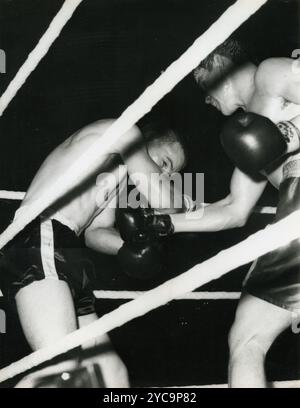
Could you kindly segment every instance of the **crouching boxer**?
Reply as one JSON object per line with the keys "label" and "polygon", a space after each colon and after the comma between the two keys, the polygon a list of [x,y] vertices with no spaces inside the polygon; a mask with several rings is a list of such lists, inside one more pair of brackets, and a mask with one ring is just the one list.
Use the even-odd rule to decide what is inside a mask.
{"label": "crouching boxer", "polygon": [[[185,162],[185,154],[179,136],[170,128],[149,124],[142,133],[136,126],[125,134],[117,148],[107,155],[106,162],[91,176],[56,203],[30,224],[14,239],[5,247],[3,263],[6,270],[0,273],[4,281],[1,286],[5,296],[16,304],[22,328],[30,346],[35,350],[51,345],[79,327],[83,327],[97,319],[90,279],[94,273],[84,255],[80,236],[84,235],[86,246],[109,253],[117,253],[124,243],[118,232],[114,227],[116,207],[111,204],[117,201],[117,191],[121,189],[128,174],[138,186],[139,192],[149,200],[149,204],[161,211],[176,212],[182,209],[181,191],[170,185],[168,175],[181,169]],[[14,214],[16,219],[55,182],[58,177],[95,141],[100,139],[113,120],[100,120],[81,129],[56,148],[46,159],[35,176],[18,211]],[[95,360],[101,367],[104,383],[108,387],[127,387],[129,383],[126,367],[114,350],[107,335],[85,345],[86,350],[95,346],[101,346],[106,352],[96,356]],[[56,371],[77,369],[77,363],[73,358],[63,363],[44,369],[42,375],[52,375]],[[19,386],[32,386],[39,373],[35,373],[22,382]],[[162,177],[154,178],[150,176],[156,172]],[[148,186],[152,186],[150,196]],[[141,177],[144,183],[138,182]]]}

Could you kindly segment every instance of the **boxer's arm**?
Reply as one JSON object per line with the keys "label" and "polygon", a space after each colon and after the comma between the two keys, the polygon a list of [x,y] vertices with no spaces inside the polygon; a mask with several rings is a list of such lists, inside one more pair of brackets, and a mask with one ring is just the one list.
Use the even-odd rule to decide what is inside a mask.
{"label": "boxer's arm", "polygon": [[173,183],[170,182],[170,177],[162,172],[159,166],[153,161],[149,155],[142,135],[138,128],[136,127],[125,134],[123,139],[128,141],[127,147],[122,149],[120,153],[125,164],[126,164],[128,173],[132,181],[136,186],[138,190],[146,199],[152,208],[156,209],[162,213],[174,213],[182,211],[184,207],[183,199],[181,189],[177,190]]}
{"label": "boxer's arm", "polygon": [[255,84],[259,92],[264,95],[277,97],[281,97],[295,104],[300,104],[300,70],[294,68],[295,60],[288,58],[271,58],[264,61],[259,65],[255,78]]}
{"label": "boxer's arm", "polygon": [[[279,98],[295,104],[300,106],[300,72],[298,62],[289,58],[270,58],[261,63],[256,74],[255,81],[257,92],[263,96]],[[289,133],[291,136],[291,140],[288,146],[288,152],[291,153],[299,149],[300,145],[300,114],[288,121],[293,123],[298,131],[293,132],[292,127]]]}
{"label": "boxer's arm", "polygon": [[224,199],[209,205],[202,209],[188,215],[184,214],[174,214],[170,216],[174,226],[175,233],[184,232],[208,232],[217,231],[244,226],[255,205],[265,188],[267,180],[259,181],[254,180],[239,170],[235,168],[231,182],[229,195]]}
{"label": "boxer's arm", "polygon": [[110,205],[105,208],[93,221],[85,231],[85,242],[88,247],[96,251],[111,255],[116,255],[124,242],[121,238],[119,233],[115,227],[115,211],[114,205]]}

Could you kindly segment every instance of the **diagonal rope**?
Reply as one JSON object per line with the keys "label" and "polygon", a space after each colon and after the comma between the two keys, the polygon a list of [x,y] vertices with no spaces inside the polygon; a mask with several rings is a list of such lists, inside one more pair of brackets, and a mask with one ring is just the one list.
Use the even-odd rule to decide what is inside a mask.
{"label": "diagonal rope", "polygon": [[5,91],[0,98],[0,117],[3,115],[4,111],[31,74],[36,68],[40,62],[47,53],[54,42],[61,32],[63,28],[72,16],[76,9],[83,0],[65,0],[63,5],[50,24],[48,28],[39,41],[35,48],[31,51],[26,60],[10,83]]}

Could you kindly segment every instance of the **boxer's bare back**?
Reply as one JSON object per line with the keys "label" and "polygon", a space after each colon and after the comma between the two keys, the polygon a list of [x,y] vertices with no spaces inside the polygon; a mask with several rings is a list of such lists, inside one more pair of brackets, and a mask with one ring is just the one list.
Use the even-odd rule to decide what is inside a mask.
{"label": "boxer's bare back", "polygon": [[[106,129],[111,125],[112,120],[101,120],[86,126],[72,135],[50,153],[36,174],[20,207],[29,206],[42,194],[46,192],[47,188],[57,180],[66,170],[92,143],[101,138]],[[99,207],[101,201],[101,192],[102,184],[97,182],[97,176],[103,172],[114,172],[117,176],[124,173],[124,166],[120,166],[118,151],[112,151],[106,158],[105,162],[101,166],[97,174],[89,178],[77,188],[69,194],[60,202],[54,206],[53,212],[59,211],[62,216],[76,226],[77,232],[81,232],[93,219],[101,210]],[[103,193],[107,194],[107,189]],[[107,199],[103,195],[103,200]]]}

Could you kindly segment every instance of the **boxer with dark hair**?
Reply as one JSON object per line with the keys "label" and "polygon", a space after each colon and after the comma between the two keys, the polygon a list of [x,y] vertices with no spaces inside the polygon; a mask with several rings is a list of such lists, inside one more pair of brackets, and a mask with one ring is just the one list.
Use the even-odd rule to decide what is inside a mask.
{"label": "boxer with dark hair", "polygon": [[[16,302],[18,313],[25,336],[33,350],[45,347],[57,341],[76,329],[97,320],[91,287],[88,263],[82,250],[82,244],[78,236],[84,234],[86,245],[96,250],[116,255],[125,244],[120,256],[121,261],[134,266],[138,262],[147,265],[157,258],[157,249],[152,249],[148,245],[138,249],[134,244],[124,242],[115,226],[118,192],[122,191],[128,176],[132,178],[138,191],[149,200],[149,204],[162,212],[174,212],[181,211],[183,207],[182,193],[169,183],[169,175],[180,170],[185,165],[185,154],[178,135],[172,129],[160,134],[152,128],[152,134],[145,140],[142,133],[138,127],[134,127],[125,134],[117,147],[108,154],[105,164],[91,176],[56,203],[30,224],[14,239],[5,247],[4,256],[6,270],[3,274],[4,284],[1,288],[6,296]],[[100,139],[113,120],[101,120],[85,127],[74,134],[55,149],[46,159],[35,176],[20,207],[15,214],[15,219],[50,187],[55,181],[95,140]],[[97,357],[97,361],[100,365],[106,386],[111,387],[121,387],[128,386],[127,371],[123,363],[111,346],[107,335],[95,340],[95,344],[85,345],[89,348],[96,344],[105,345],[107,352]],[[33,384],[36,374],[19,385]],[[53,374],[53,367],[43,371],[43,375]],[[152,173],[156,173],[161,177],[153,178]],[[151,186],[151,196],[147,190]]]}

